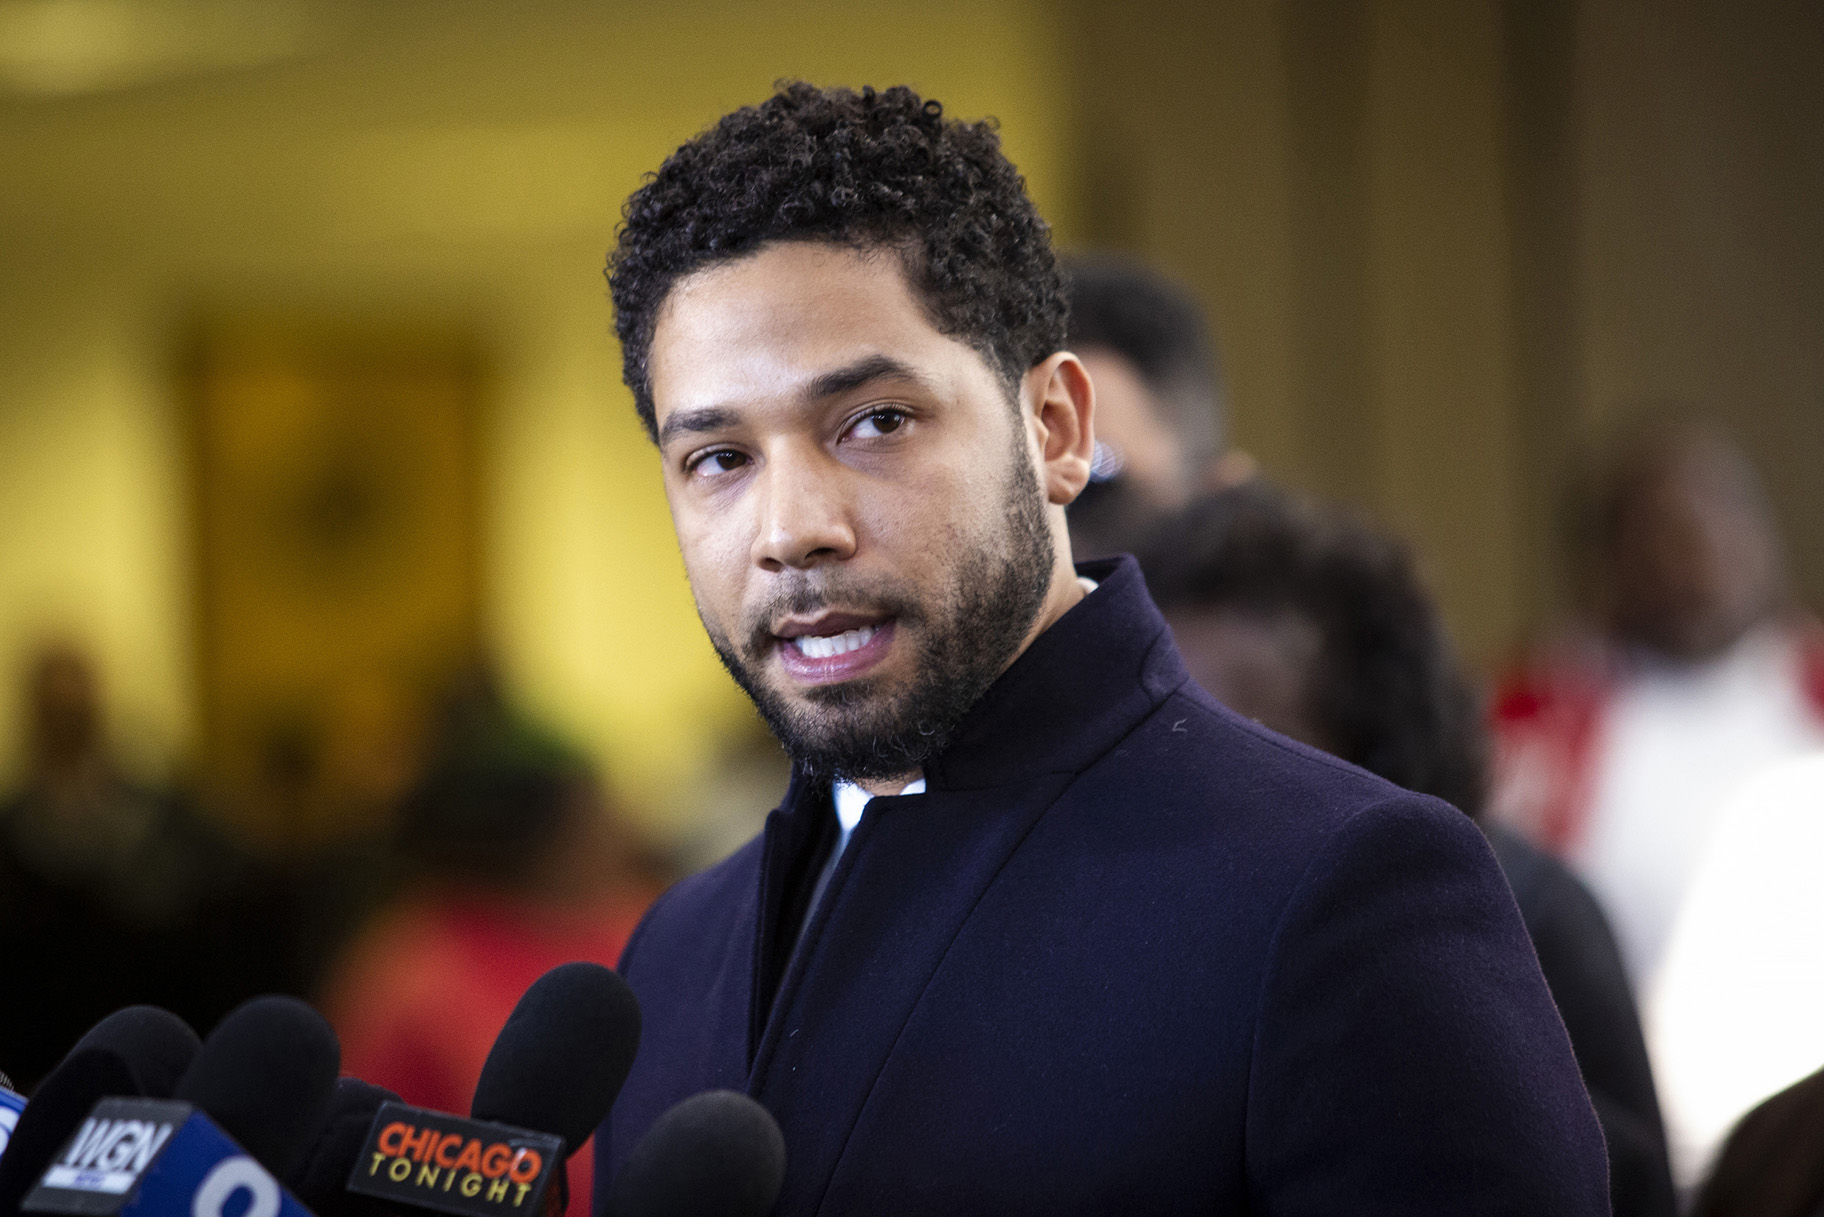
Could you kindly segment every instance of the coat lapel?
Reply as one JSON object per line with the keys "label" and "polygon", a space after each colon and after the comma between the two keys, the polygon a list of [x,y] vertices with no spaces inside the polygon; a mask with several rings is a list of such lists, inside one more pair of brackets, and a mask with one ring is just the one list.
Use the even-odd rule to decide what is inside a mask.
{"label": "coat lapel", "polygon": [[756,1055],[748,1089],[779,1118],[795,1157],[780,1211],[814,1212],[874,1083],[949,947],[1002,867],[1070,778],[1060,775],[1019,789],[948,791],[871,802],[782,981]]}
{"label": "coat lapel", "polygon": [[758,917],[752,947],[744,1062],[750,1076],[773,1010],[797,926],[802,922],[815,871],[832,846],[836,828],[828,784],[809,780],[801,770],[795,770],[783,804],[768,817],[763,839],[757,903]]}

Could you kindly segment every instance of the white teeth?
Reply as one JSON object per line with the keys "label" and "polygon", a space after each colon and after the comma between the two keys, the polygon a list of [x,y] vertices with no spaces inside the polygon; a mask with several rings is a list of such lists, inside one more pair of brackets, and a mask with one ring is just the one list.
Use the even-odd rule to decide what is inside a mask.
{"label": "white teeth", "polygon": [[866,645],[877,632],[877,627],[869,625],[828,636],[801,636],[791,640],[793,645],[806,657],[816,659],[828,658],[847,653]]}

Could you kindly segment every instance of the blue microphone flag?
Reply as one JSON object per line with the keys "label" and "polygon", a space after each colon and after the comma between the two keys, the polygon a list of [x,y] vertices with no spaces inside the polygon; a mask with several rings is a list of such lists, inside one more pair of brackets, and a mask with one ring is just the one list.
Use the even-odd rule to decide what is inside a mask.
{"label": "blue microphone flag", "polygon": [[0,1084],[0,1155],[3,1155],[27,1101],[25,1097]]}

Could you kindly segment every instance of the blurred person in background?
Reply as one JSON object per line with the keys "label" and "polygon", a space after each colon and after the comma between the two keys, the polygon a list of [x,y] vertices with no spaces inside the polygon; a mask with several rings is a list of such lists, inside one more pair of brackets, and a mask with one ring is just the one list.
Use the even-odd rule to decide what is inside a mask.
{"label": "blurred person in background", "polygon": [[[1480,707],[1403,546],[1354,522],[1258,482],[1199,500],[1164,525],[1141,556],[1146,577],[1195,680],[1237,712],[1406,787],[1444,799],[1478,820],[1485,804],[1487,738]],[[1610,929],[1591,894],[1564,866],[1499,825],[1483,825],[1514,893],[1602,1124],[1610,1155],[1611,1196],[1617,1217],[1670,1217],[1675,1208],[1659,1108],[1637,1013]]]}
{"label": "blurred person in background", "polygon": [[[598,784],[580,758],[509,708],[491,677],[479,670],[467,674],[447,701],[425,773],[403,802],[397,840],[398,889],[347,947],[325,984],[322,1005],[342,1042],[344,1070],[397,1092],[407,1102],[442,1111],[466,1112],[492,1043],[521,995],[542,973],[562,963],[586,959],[612,967],[657,888],[628,836],[609,813]],[[571,1217],[585,1217],[591,1190],[591,1153],[578,1151],[570,1160]]]}
{"label": "blurred person in background", "polygon": [[1183,507],[1194,495],[1216,485],[1243,480],[1253,465],[1242,453],[1225,453],[1224,395],[1220,365],[1204,311],[1185,287],[1135,260],[1113,254],[1093,254],[1064,260],[1069,311],[1067,345],[1082,361],[1096,388],[1095,444],[1090,483],[1067,510],[1074,555],[1085,559],[1135,550],[1159,518]]}
{"label": "blurred person in background", "polygon": [[1729,1136],[1691,1211],[1692,1217],[1817,1217],[1824,1212],[1824,1070],[1817,1071],[1773,1096],[1748,1113]]}
{"label": "blurred person in background", "polygon": [[[1824,887],[1816,875],[1824,850],[1824,752],[1762,770],[1726,800],[1669,939],[1664,965],[1643,1002],[1678,1175],[1689,1184],[1701,1178],[1728,1129],[1752,1107],[1824,1067]],[[1748,1143],[1763,1143],[1786,1118],[1769,1116],[1741,1133]],[[1811,1178],[1823,1180],[1824,1130],[1812,1138]],[[1717,1174],[1740,1174],[1746,1149],[1732,1157],[1725,1152]],[[1824,1119],[1824,1103],[1813,1097],[1805,1109]],[[1781,1168],[1795,1180],[1800,1162]]]}
{"label": "blurred person in background", "polygon": [[101,685],[93,663],[82,649],[62,642],[42,649],[30,668],[25,691],[29,767],[23,786],[0,806],[0,960],[8,999],[0,1002],[0,1065],[26,1090],[54,1066],[83,1030],[122,1005],[145,1002],[166,1006],[204,1031],[244,995],[282,986],[283,972],[265,965],[280,915],[259,898],[260,883],[250,861],[201,820],[179,794],[131,780],[108,748]]}
{"label": "blurred person in background", "polygon": [[1578,509],[1587,621],[1543,647],[1501,683],[1493,703],[1499,777],[1492,814],[1571,863],[1600,899],[1616,931],[1637,995],[1650,992],[1686,888],[1725,796],[1753,772],[1824,744],[1824,640],[1813,621],[1795,613],[1786,586],[1784,557],[1766,494],[1746,454],[1720,432],[1701,424],[1655,416],[1624,435],[1600,464]]}

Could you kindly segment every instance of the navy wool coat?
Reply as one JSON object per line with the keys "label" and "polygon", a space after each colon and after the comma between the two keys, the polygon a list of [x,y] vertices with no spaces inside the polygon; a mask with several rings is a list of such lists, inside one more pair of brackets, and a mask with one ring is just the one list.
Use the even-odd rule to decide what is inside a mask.
{"label": "navy wool coat", "polygon": [[833,817],[828,786],[797,776],[760,837],[718,866],[672,887],[647,914],[620,965],[644,1009],[643,1043],[629,1080],[597,1138],[597,1197],[638,1138],[669,1105],[709,1087],[742,1090],[765,1104],[783,1128],[789,1159],[779,1214],[1481,1214],[1608,1214],[1604,1144],[1576,1063],[1505,880],[1480,832],[1461,814],[1240,719],[1192,683],[1131,559],[1084,565],[1102,585],[1041,635],[968,715],[951,746],[925,769],[929,793],[872,800],[788,964],[776,962],[782,906]]}

